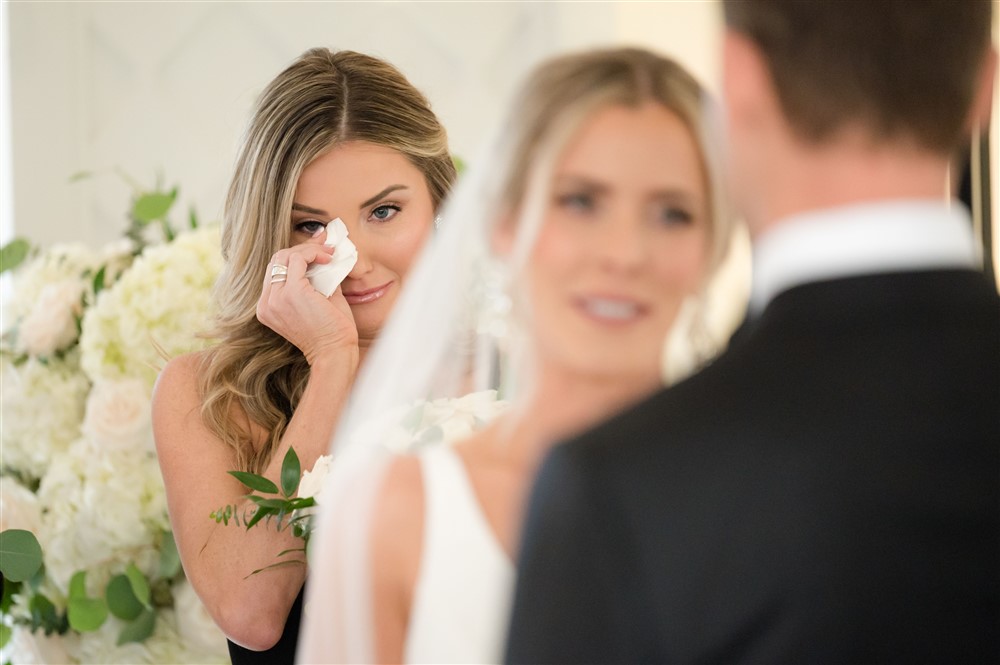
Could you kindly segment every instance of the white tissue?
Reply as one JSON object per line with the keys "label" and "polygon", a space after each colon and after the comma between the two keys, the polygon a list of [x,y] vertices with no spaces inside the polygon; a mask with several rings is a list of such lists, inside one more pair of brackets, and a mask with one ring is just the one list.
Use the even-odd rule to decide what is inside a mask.
{"label": "white tissue", "polygon": [[325,264],[313,263],[306,272],[306,276],[314,288],[326,297],[330,296],[348,275],[357,262],[358,254],[356,247],[349,239],[347,229],[343,222],[340,218],[335,218],[326,227],[327,237],[324,245],[335,247],[331,262]]}

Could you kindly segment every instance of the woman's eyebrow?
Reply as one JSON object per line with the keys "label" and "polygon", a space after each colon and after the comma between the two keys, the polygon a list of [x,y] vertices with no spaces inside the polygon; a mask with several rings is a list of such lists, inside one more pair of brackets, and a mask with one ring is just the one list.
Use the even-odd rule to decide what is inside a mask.
{"label": "woman's eyebrow", "polygon": [[298,211],[321,216],[325,217],[329,217],[329,213],[325,211],[313,208],[297,203],[293,202],[292,209]]}
{"label": "woman's eyebrow", "polygon": [[395,184],[387,187],[372,197],[360,204],[359,209],[362,209],[376,202],[392,192],[401,189],[408,189],[408,186],[401,184]]}

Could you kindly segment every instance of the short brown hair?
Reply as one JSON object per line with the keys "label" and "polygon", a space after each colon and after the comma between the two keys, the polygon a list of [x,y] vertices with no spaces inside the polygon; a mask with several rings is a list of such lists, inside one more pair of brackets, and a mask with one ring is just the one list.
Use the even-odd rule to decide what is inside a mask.
{"label": "short brown hair", "polygon": [[912,140],[922,147],[945,154],[965,141],[966,120],[975,92],[977,78],[990,42],[991,2],[984,0],[729,0],[723,5],[727,27],[750,38],[761,51],[769,67],[784,114],[795,130],[805,139],[819,143],[847,125],[859,125],[879,140]]}

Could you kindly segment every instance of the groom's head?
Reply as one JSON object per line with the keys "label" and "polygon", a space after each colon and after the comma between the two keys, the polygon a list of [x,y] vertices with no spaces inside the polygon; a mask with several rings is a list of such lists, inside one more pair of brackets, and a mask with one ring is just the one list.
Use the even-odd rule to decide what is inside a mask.
{"label": "groom's head", "polygon": [[987,0],[737,0],[724,3],[727,28],[724,90],[729,119],[734,178],[746,178],[762,171],[760,162],[774,142],[786,138],[804,147],[828,145],[851,138],[880,147],[900,145],[933,154],[948,155],[967,138],[973,122],[988,115],[990,97],[987,82],[992,80],[991,3]]}

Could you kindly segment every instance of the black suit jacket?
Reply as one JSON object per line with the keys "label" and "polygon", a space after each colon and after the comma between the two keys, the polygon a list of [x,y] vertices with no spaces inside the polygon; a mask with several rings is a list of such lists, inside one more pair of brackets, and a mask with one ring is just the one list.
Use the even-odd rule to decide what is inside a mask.
{"label": "black suit jacket", "polygon": [[982,274],[956,270],[865,276],[799,286],[780,294],[711,367],[583,436],[553,449],[538,476],[526,521],[507,657],[511,663],[600,662],[996,662],[1000,657],[1000,299]]}

